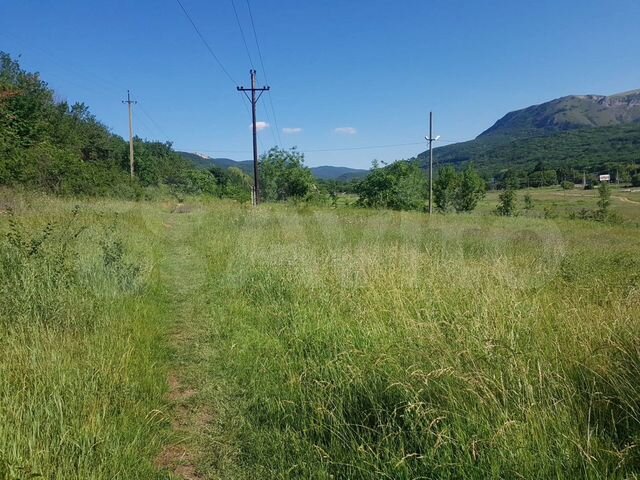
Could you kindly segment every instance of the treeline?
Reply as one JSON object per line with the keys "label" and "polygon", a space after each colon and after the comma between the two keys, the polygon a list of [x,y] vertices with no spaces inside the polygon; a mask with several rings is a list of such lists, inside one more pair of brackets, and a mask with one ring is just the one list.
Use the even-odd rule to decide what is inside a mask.
{"label": "treeline", "polygon": [[189,193],[212,193],[217,187],[215,180],[211,175],[194,170],[188,163],[172,150],[170,143],[150,142],[135,138],[136,178],[131,180],[128,173],[129,167],[128,142],[111,132],[90,113],[88,107],[82,103],[71,104],[57,99],[55,94],[37,74],[24,71],[8,54],[0,52],[0,185],[20,185],[58,194],[81,195],[103,195],[138,198],[145,194],[145,188],[165,185],[169,188]]}
{"label": "treeline", "polygon": [[[424,210],[427,205],[429,188],[427,178],[424,171],[420,168],[417,162],[409,160],[403,160],[382,167],[375,161],[373,165],[371,173],[364,179],[357,184],[355,190],[359,197],[357,203],[358,205],[371,208],[387,208],[397,210]],[[446,167],[442,169],[434,182],[434,207],[444,213],[449,211],[466,212],[474,210],[478,203],[484,196],[487,189],[487,184],[476,171],[473,165],[469,164],[463,171],[459,172],[452,167]]]}
{"label": "treeline", "polygon": [[[640,184],[640,124],[630,124],[608,127],[586,128],[552,134],[528,133],[530,136],[511,137],[503,135],[481,137],[475,140],[441,147],[434,150],[434,157],[439,165],[451,165],[461,168],[470,163],[474,163],[483,177],[492,186],[503,189],[502,181],[506,175],[518,179],[519,186],[532,188],[559,184],[564,181],[582,183],[585,174],[587,182],[595,182],[600,174],[610,174],[613,182]],[[418,156],[418,161],[424,166],[427,160],[426,152]]]}

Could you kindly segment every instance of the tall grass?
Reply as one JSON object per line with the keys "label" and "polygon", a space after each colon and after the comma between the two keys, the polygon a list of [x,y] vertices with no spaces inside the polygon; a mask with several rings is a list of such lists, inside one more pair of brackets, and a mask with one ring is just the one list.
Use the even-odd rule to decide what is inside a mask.
{"label": "tall grass", "polygon": [[640,241],[637,228],[545,219],[456,216],[427,218],[422,214],[262,206],[256,210],[221,201],[177,210],[163,203],[85,202],[76,210],[72,202],[32,196],[3,197],[0,191],[0,463],[0,480],[28,478],[31,473],[54,479],[168,478],[153,463],[168,442],[170,410],[166,403],[168,365],[190,393],[181,413],[195,418],[181,426],[191,430],[180,441],[198,463],[198,478],[347,478],[351,479],[488,478],[637,478],[640,471]]}
{"label": "tall grass", "polygon": [[[0,389],[0,480],[33,478],[69,479],[160,478],[153,464],[153,458],[163,441],[165,419],[162,410],[166,379],[162,363],[166,355],[162,319],[165,314],[162,295],[151,269],[156,241],[148,242],[149,250],[141,250],[143,235],[149,233],[144,217],[133,209],[133,204],[101,202],[74,207],[72,203],[44,198],[23,197],[10,201],[0,220]],[[117,209],[123,211],[119,216],[110,211]]]}
{"label": "tall grass", "polygon": [[210,431],[203,447],[204,466],[224,478],[628,478],[640,473],[640,298],[637,230],[527,219],[448,217],[427,222],[420,214],[314,211],[266,207],[247,214],[214,215],[194,241],[210,253],[207,300],[210,304],[209,336],[196,363],[210,365],[201,380],[211,402],[220,413],[220,423]]}

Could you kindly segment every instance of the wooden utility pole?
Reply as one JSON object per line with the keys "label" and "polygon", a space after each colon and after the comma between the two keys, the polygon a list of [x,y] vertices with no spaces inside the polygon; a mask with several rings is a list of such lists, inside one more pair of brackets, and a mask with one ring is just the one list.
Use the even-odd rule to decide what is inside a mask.
{"label": "wooden utility pole", "polygon": [[124,104],[128,104],[129,122],[129,132],[130,154],[130,175],[133,180],[134,177],[134,155],[133,132],[133,116],[132,105],[137,103],[137,101],[132,101],[130,96],[130,92],[128,89],[127,94],[127,100],[121,102]]}
{"label": "wooden utility pole", "polygon": [[[250,70],[251,82],[251,88],[237,87],[237,90],[243,92],[251,102],[252,108],[253,151],[254,173],[254,200],[253,202],[254,206],[258,205],[259,199],[258,161],[257,138],[256,111],[257,102],[264,91],[270,90],[270,86],[264,86],[261,88],[256,88],[256,70]],[[247,92],[252,92],[250,97]],[[257,96],[255,92],[259,92]]]}
{"label": "wooden utility pole", "polygon": [[433,136],[433,112],[430,112],[429,117],[429,136],[424,138],[429,142],[429,215],[432,215],[433,207],[433,199],[432,201],[433,193],[433,150],[432,145],[434,141],[438,140],[439,136],[435,138]]}

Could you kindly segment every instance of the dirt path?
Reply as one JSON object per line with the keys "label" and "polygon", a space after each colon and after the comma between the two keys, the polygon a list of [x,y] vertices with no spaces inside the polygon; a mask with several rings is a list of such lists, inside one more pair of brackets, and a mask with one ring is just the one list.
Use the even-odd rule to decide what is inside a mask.
{"label": "dirt path", "polygon": [[206,478],[199,473],[196,464],[198,453],[198,439],[194,432],[204,431],[213,419],[213,413],[198,405],[199,390],[180,368],[180,363],[197,342],[198,334],[197,328],[198,322],[192,321],[200,312],[199,295],[205,283],[205,271],[202,260],[190,242],[194,230],[200,223],[200,216],[186,211],[174,209],[164,224],[168,246],[168,256],[160,263],[163,280],[170,294],[174,318],[171,334],[171,342],[173,349],[172,368],[168,378],[169,391],[168,398],[171,408],[172,441],[156,459],[156,465],[159,470],[169,472],[172,478],[188,480],[200,480]]}
{"label": "dirt path", "polygon": [[640,202],[638,201],[632,200],[626,197],[620,196],[616,196],[613,198],[617,198],[620,200],[625,203],[640,204]]}

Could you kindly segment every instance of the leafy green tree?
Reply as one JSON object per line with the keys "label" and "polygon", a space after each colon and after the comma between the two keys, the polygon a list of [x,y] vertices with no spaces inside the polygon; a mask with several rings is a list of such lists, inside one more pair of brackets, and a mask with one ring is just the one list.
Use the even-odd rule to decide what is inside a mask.
{"label": "leafy green tree", "polygon": [[454,199],[454,207],[457,212],[468,212],[474,210],[478,203],[486,195],[486,183],[477,173],[472,164],[469,164],[462,173],[459,184]]}
{"label": "leafy green tree", "polygon": [[439,211],[445,213],[453,209],[456,192],[460,184],[460,177],[453,166],[444,166],[438,170],[438,175],[434,182],[433,188],[434,192],[434,201]]}
{"label": "leafy green tree", "polygon": [[357,204],[361,206],[373,208],[388,208],[396,210],[424,210],[427,186],[424,174],[415,162],[405,161],[398,161],[381,168],[374,164],[371,173],[358,184],[357,191],[359,198]]}
{"label": "leafy green tree", "polygon": [[502,216],[514,216],[516,213],[516,194],[513,188],[508,187],[500,193],[499,198],[499,203],[496,208],[495,211],[496,214]]}
{"label": "leafy green tree", "polygon": [[136,198],[142,196],[142,186],[170,185],[175,189],[191,192],[210,193],[215,189],[215,178],[208,174],[203,175],[194,171],[193,167],[174,151],[170,143],[150,142],[135,138],[136,164],[136,177],[132,182],[129,176],[128,143],[112,133],[91,114],[87,106],[81,103],[70,105],[66,102],[56,100],[54,93],[37,74],[24,71],[8,54],[0,52],[0,184],[9,185],[18,184],[59,194],[88,195],[114,195]]}
{"label": "leafy green tree", "polygon": [[304,166],[304,154],[294,148],[287,150],[275,147],[261,157],[260,169],[261,183],[261,195],[265,201],[280,201],[292,198],[304,198],[310,191],[314,185],[314,179],[310,169]]}

